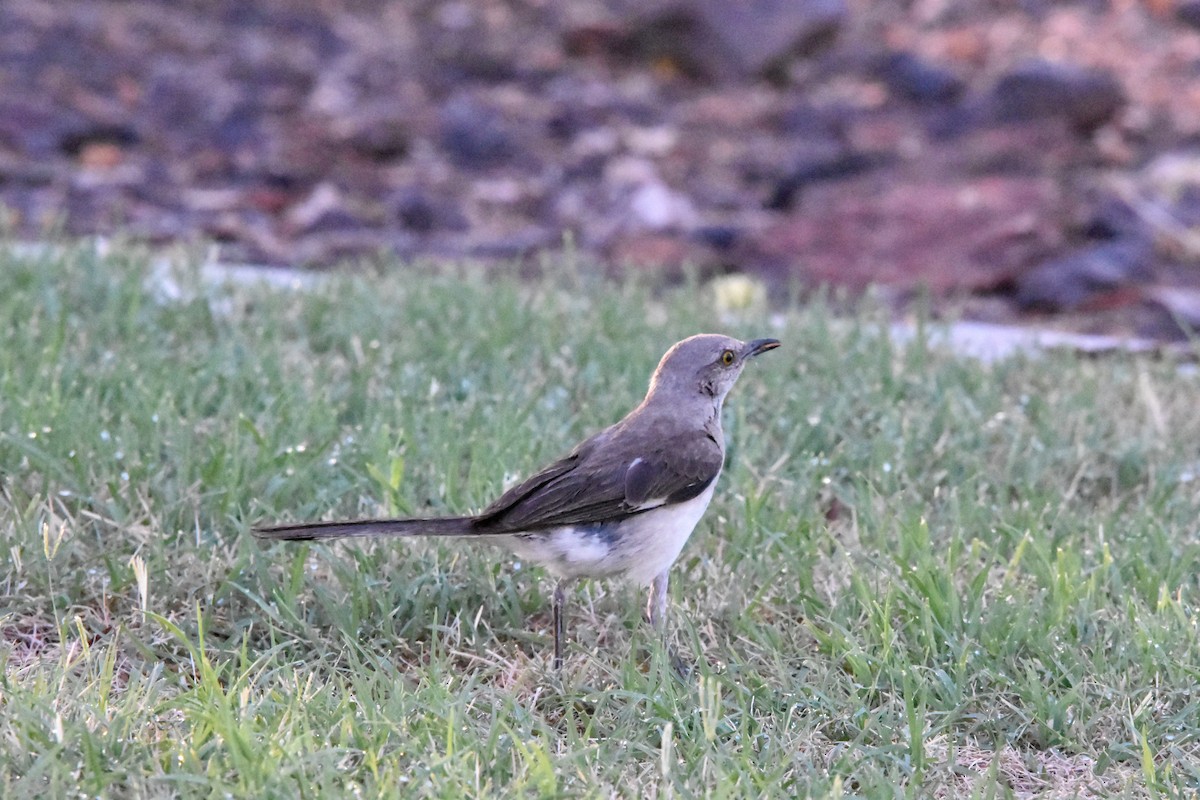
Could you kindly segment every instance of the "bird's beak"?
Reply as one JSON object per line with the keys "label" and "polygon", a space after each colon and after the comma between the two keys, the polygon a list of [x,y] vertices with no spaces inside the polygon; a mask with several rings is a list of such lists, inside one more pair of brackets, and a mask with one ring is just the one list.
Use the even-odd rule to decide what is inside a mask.
{"label": "bird's beak", "polygon": [[780,346],[779,340],[771,338],[760,338],[746,343],[744,354],[745,358],[753,357],[774,349]]}

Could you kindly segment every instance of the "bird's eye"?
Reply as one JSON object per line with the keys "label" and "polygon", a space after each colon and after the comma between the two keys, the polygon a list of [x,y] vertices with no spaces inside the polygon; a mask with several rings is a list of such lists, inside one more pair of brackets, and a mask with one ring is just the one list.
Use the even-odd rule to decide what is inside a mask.
{"label": "bird's eye", "polygon": [[735,360],[735,354],[732,350],[726,349],[721,353],[720,360],[723,365],[728,366],[732,365]]}

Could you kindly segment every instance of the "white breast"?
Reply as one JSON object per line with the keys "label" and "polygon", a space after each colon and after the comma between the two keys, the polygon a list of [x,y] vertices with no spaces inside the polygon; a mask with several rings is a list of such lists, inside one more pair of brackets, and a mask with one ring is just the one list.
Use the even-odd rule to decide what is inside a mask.
{"label": "white breast", "polygon": [[669,505],[650,510],[628,521],[634,528],[622,538],[621,554],[626,578],[637,585],[649,585],[655,577],[668,569],[678,557],[683,547],[706,510],[713,495],[716,483],[715,478],[700,495],[682,503]]}

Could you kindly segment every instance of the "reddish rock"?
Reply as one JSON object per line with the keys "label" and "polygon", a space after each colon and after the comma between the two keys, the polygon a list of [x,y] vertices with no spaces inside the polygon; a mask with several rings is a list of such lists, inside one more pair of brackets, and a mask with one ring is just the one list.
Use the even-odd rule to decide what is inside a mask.
{"label": "reddish rock", "polygon": [[935,293],[1000,290],[1061,243],[1056,219],[1061,202],[1060,190],[1052,180],[1033,177],[988,177],[955,181],[920,179],[901,181],[867,179],[813,187],[803,208],[755,237],[749,247],[749,264],[775,275],[797,274],[809,285],[836,285],[861,291],[874,282],[912,289],[923,285]]}

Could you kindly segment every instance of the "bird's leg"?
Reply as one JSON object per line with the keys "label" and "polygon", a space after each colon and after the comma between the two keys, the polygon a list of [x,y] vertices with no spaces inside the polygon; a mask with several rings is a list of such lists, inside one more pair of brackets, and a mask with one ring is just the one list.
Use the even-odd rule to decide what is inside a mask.
{"label": "bird's leg", "polygon": [[667,641],[666,632],[666,614],[669,579],[669,570],[665,570],[654,578],[648,596],[645,616],[645,620],[658,632],[662,639],[663,646],[673,669],[677,676],[682,679],[687,679],[690,673],[690,667],[686,661],[677,654]]}
{"label": "bird's leg", "polygon": [[645,618],[646,622],[661,632],[665,629],[665,618],[669,577],[669,572],[665,570],[654,578],[648,597]]}
{"label": "bird's leg", "polygon": [[556,585],[553,595],[554,658],[553,665],[556,671],[561,670],[563,662],[563,650],[565,635],[563,610],[564,612],[566,580],[560,580]]}

